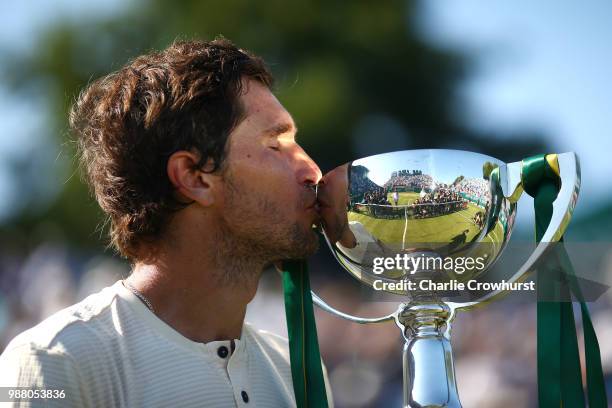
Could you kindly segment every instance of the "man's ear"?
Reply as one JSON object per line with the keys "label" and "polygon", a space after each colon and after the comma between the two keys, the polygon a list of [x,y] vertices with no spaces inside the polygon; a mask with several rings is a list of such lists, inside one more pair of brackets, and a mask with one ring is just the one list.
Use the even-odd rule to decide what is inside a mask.
{"label": "man's ear", "polygon": [[[199,155],[193,152],[182,150],[172,154],[168,160],[167,167],[167,174],[171,182],[181,199],[188,201],[195,201],[204,206],[211,206],[214,202],[214,196],[213,192],[218,178],[213,174],[204,172],[202,168],[197,166],[199,161]],[[203,168],[210,167],[208,162]]]}

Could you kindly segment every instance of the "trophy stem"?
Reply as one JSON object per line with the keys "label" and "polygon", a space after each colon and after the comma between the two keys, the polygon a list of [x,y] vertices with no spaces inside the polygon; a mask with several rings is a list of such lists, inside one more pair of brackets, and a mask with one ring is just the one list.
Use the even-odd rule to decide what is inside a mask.
{"label": "trophy stem", "polygon": [[451,343],[444,333],[444,327],[450,323],[450,308],[445,303],[414,303],[405,304],[397,316],[397,324],[402,328],[406,342],[403,348],[404,408],[440,407],[461,408],[456,385]]}

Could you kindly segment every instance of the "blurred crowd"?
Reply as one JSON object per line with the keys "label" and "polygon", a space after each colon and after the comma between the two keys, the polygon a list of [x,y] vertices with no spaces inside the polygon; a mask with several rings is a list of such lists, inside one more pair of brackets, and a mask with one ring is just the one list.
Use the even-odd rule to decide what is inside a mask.
{"label": "blurred crowd", "polygon": [[[452,342],[457,383],[462,404],[465,408],[477,407],[498,408],[537,407],[536,306],[531,302],[519,301],[509,297],[465,313],[459,313],[452,326]],[[398,327],[391,322],[371,325],[362,325],[349,322],[315,308],[320,346],[329,375],[337,407],[402,407],[402,348],[404,340]],[[398,303],[369,298],[361,285],[342,271],[339,265],[316,258],[310,261],[312,288],[326,301],[336,308],[357,316],[372,317],[385,315],[396,309]],[[261,328],[286,335],[280,279],[274,271],[264,275],[257,295],[249,307],[246,318]],[[612,338],[612,316],[608,313],[612,298],[611,293],[589,305],[599,338],[609,395],[612,390],[612,343],[604,340]],[[582,334],[580,329],[579,341],[582,348]],[[608,266],[612,273],[612,256]]]}
{"label": "blurred crowd", "polygon": [[[526,302],[518,303],[510,297],[467,313],[460,313],[453,325],[452,340],[459,393],[464,407],[537,407],[536,369],[535,304]],[[61,244],[44,244],[25,256],[20,256],[0,250],[0,350],[18,333],[36,324],[56,311],[78,301],[123,277],[130,272],[127,264],[109,255],[94,255],[89,257],[73,252]],[[316,309],[319,343],[330,376],[336,407],[400,407],[402,397],[402,368],[401,351],[403,340],[397,326],[392,323],[361,325],[351,323]],[[398,303],[368,300],[365,289],[340,268],[324,249],[309,262],[313,289],[335,307],[352,314],[370,317],[386,314],[395,309]],[[277,272],[270,270],[264,273],[257,296],[249,306],[246,320],[260,328],[286,336],[286,329],[281,282]],[[608,313],[612,296],[608,293],[590,307],[599,337],[605,371],[612,374],[612,343],[600,339],[612,339],[612,316]],[[608,386],[612,385],[612,376],[607,375]],[[612,255],[608,267],[612,270]]]}
{"label": "blurred crowd", "polygon": [[128,265],[111,256],[95,255],[89,258],[83,254],[71,252],[68,246],[58,243],[48,243],[40,246],[25,256],[0,250],[0,351],[4,348],[13,337],[22,331],[33,326],[56,311],[82,300],[89,294],[93,293],[127,275],[129,271]]}

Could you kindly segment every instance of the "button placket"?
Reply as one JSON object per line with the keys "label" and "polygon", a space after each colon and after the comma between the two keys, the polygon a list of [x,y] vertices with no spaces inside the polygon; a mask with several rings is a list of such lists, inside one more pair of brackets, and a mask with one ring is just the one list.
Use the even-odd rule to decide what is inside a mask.
{"label": "button placket", "polygon": [[252,398],[250,391],[247,371],[248,359],[243,348],[242,350],[243,344],[238,343],[230,361],[229,362],[227,369],[234,392],[235,398],[238,405],[248,406],[253,405]]}

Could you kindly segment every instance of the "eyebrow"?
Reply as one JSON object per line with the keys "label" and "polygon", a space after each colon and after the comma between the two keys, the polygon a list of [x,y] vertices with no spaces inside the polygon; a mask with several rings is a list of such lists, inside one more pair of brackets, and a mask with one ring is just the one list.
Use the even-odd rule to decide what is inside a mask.
{"label": "eyebrow", "polygon": [[287,133],[293,130],[296,134],[298,130],[296,126],[291,123],[283,123],[274,126],[270,128],[264,132],[265,136],[271,137],[275,137],[285,133]]}

